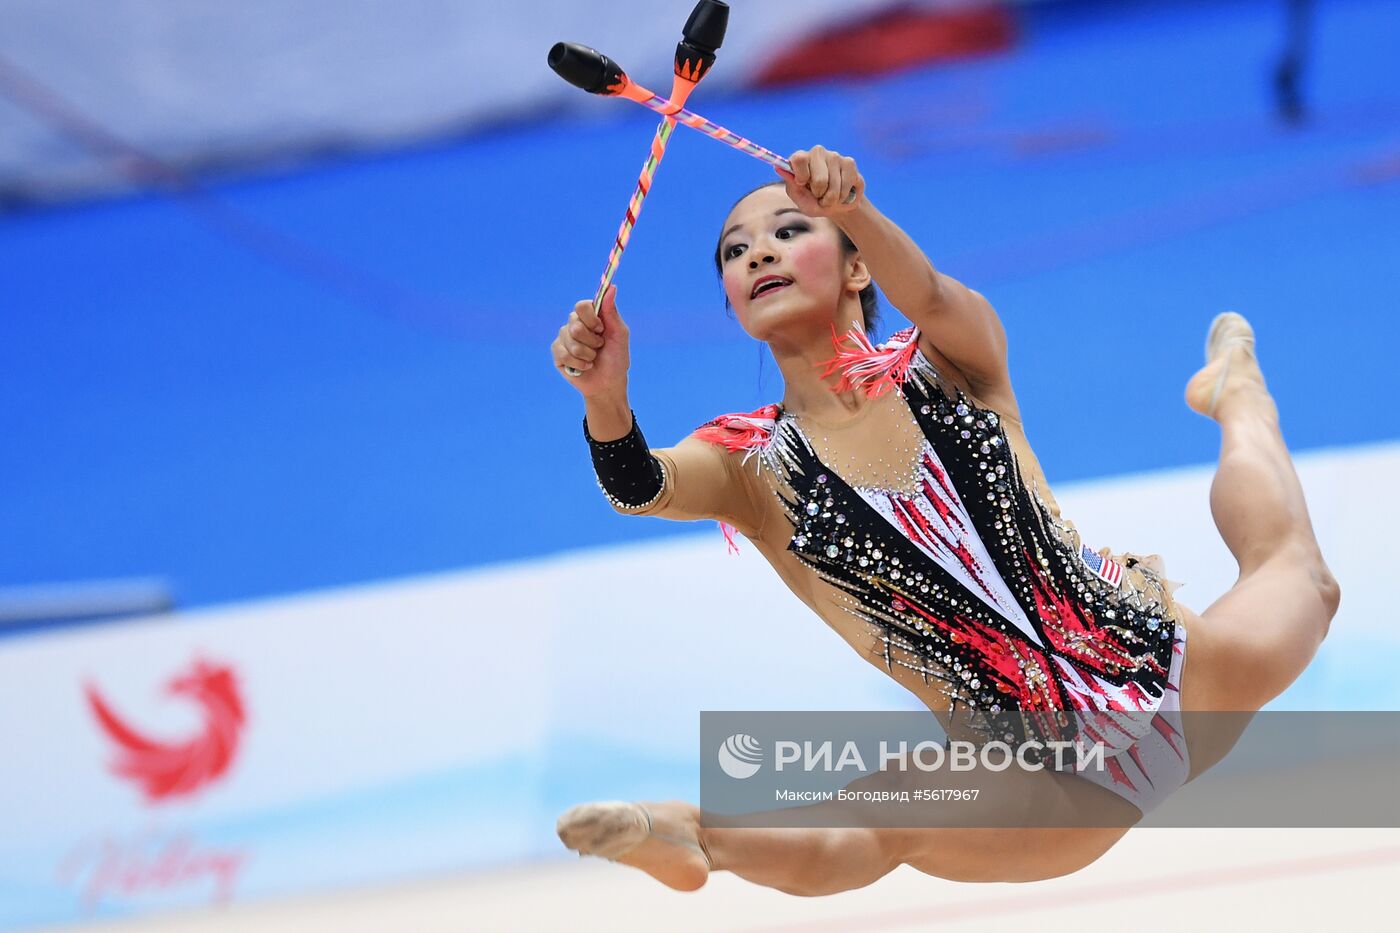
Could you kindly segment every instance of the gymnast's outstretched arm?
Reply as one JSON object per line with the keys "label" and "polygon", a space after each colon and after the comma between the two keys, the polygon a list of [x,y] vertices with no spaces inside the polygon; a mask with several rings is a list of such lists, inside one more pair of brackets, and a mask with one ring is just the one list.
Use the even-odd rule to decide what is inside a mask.
{"label": "gymnast's outstretched arm", "polygon": [[[852,159],[819,146],[792,154],[793,175],[784,174],[789,195],[805,214],[829,217],[855,244],[871,276],[889,302],[909,318],[932,345],[965,376],[977,395],[1009,396],[1006,334],[996,312],[984,296],[936,269],[916,243],[866,198],[864,181]],[[857,196],[850,204],[840,199],[840,194],[854,188]],[[827,192],[815,199],[812,192]]]}

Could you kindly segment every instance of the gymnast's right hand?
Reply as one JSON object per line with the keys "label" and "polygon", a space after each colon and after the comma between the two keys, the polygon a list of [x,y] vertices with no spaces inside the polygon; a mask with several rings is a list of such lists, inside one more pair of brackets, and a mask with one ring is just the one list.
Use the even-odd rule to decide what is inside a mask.
{"label": "gymnast's right hand", "polygon": [[[629,330],[621,318],[615,302],[616,286],[610,285],[596,314],[591,299],[577,302],[567,322],[560,328],[551,350],[556,371],[586,398],[605,395],[625,390],[630,363]],[[583,372],[574,377],[565,371],[566,365]]]}

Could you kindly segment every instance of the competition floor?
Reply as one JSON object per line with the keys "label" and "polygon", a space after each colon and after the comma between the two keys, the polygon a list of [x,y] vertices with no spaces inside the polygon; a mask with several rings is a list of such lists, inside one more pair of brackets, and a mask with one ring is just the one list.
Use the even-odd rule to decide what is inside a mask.
{"label": "competition floor", "polygon": [[1168,918],[1173,926],[1204,931],[1338,929],[1394,916],[1394,881],[1400,871],[1400,830],[1151,830],[1133,830],[1101,860],[1070,877],[1031,884],[965,885],[932,878],[905,867],[865,889],[825,898],[800,898],[757,887],[722,873],[693,895],[669,891],[635,870],[594,860],[483,873],[457,879],[135,922],[68,928],[74,933],[173,933],[197,929],[203,933],[302,933],[309,930],[367,933],[390,930],[441,933],[464,931],[569,931],[753,933],[849,933],[930,929],[976,930],[1073,929],[1114,925],[1112,917]]}

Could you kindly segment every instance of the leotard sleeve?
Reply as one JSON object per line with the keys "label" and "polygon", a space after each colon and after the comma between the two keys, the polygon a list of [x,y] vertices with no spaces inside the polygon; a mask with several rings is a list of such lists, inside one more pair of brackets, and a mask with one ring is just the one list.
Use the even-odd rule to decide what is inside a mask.
{"label": "leotard sleeve", "polygon": [[588,436],[586,418],[583,427],[591,452],[599,486],[615,511],[623,514],[652,516],[681,521],[712,519],[727,522],[749,537],[754,537],[762,522],[752,484],[742,475],[733,453],[691,435],[669,448],[648,448],[633,414],[633,428],[625,438],[601,443]]}

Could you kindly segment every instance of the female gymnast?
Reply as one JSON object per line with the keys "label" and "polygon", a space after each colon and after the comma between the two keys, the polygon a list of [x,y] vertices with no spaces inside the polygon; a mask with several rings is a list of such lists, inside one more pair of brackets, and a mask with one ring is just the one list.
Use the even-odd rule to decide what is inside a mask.
{"label": "female gymnast", "polygon": [[[818,146],[791,155],[792,172],[741,197],[725,219],[715,258],[727,298],[747,334],[769,345],[784,378],[783,402],[709,421],[672,448],[648,448],[628,399],[629,334],[610,287],[596,315],[591,301],[579,301],[551,345],[554,366],[585,399],[584,431],[601,489],[617,512],[682,520],[715,519],[752,542],[790,588],[849,644],[943,718],[960,708],[984,711],[1135,711],[1141,724],[1103,774],[1021,771],[1026,808],[1116,813],[1113,826],[756,828],[702,826],[698,807],[681,801],[584,803],[559,818],[558,833],[568,848],[638,867],[674,889],[695,890],[717,869],[796,895],[828,894],[868,885],[903,863],[953,881],[1026,881],[1068,874],[1097,859],[1163,798],[1219,760],[1237,737],[1182,733],[1180,711],[1257,711],[1295,681],[1319,649],[1341,594],[1320,551],[1245,318],[1229,311],[1214,318],[1206,343],[1206,365],[1185,385],[1186,404],[1221,425],[1221,451],[1209,498],[1214,521],[1240,568],[1234,587],[1199,614],[1174,600],[1160,557],[1090,550],[1061,513],[1025,436],[1008,368],[1007,337],[985,297],[935,269],[912,240],[871,204],[854,160]],[[873,282],[913,324],[877,346],[869,340],[876,312]]]}

